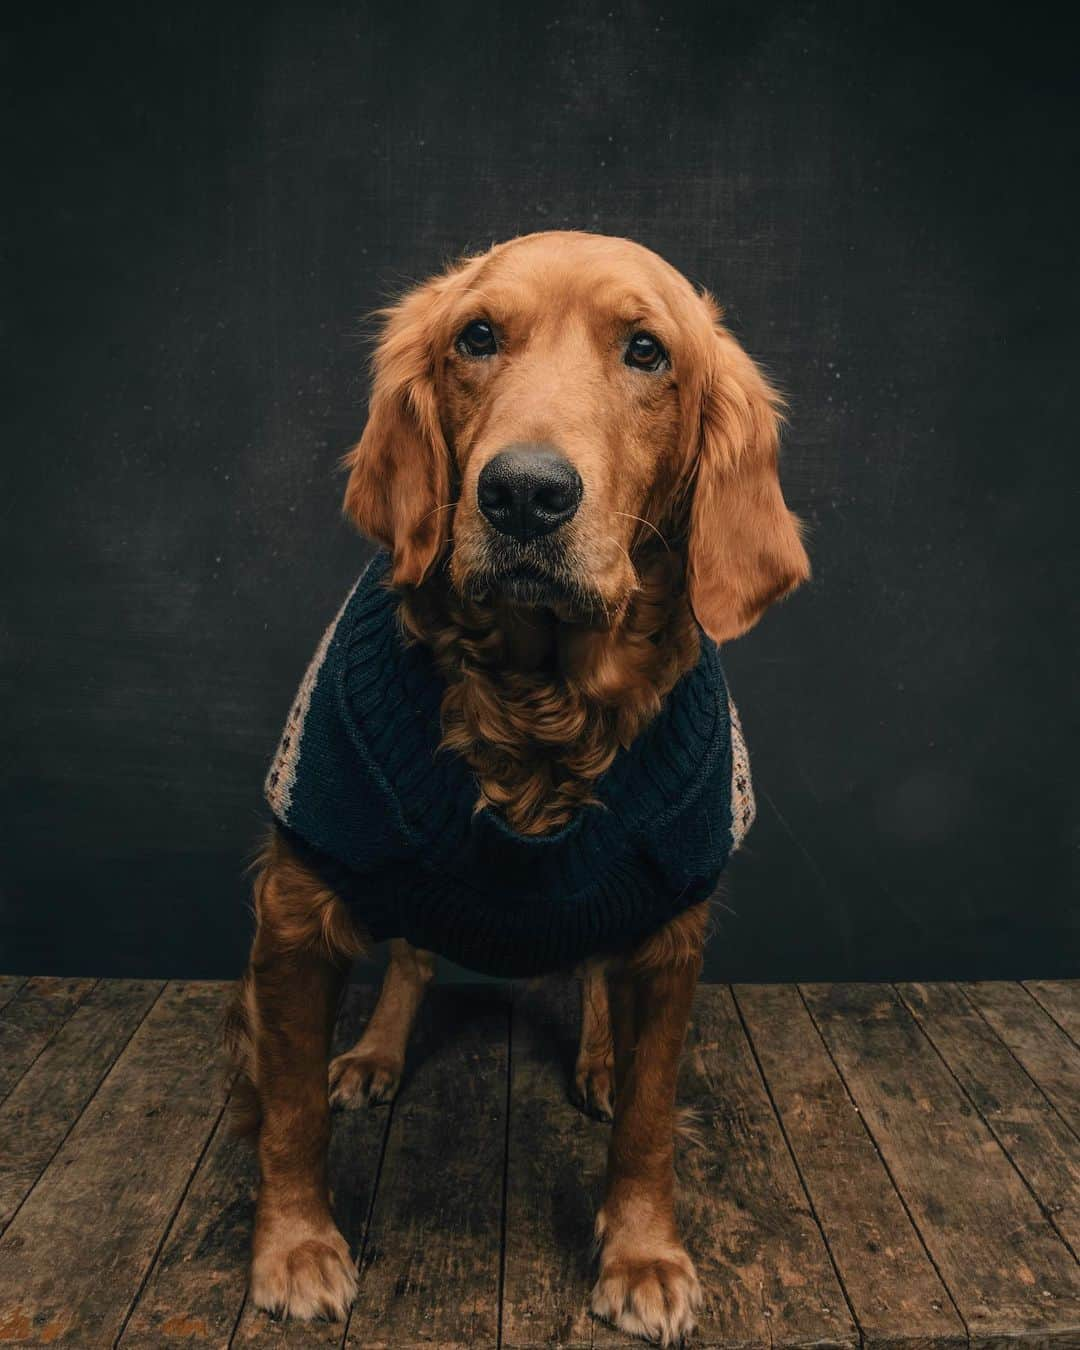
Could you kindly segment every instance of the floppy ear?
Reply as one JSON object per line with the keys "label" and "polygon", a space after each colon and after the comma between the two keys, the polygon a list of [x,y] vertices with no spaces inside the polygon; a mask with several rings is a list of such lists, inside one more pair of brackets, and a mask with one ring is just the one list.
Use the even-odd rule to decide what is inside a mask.
{"label": "floppy ear", "polygon": [[690,513],[688,552],[689,594],[694,613],[705,631],[718,643],[736,638],[752,627],[767,607],[809,578],[810,570],[797,519],[786,507],[778,478],[779,396],[734,338],[717,322],[706,362],[701,398],[700,437]]}
{"label": "floppy ear", "polygon": [[433,330],[440,291],[431,283],[411,292],[384,314],[386,324],[376,352],[368,419],[362,438],[344,461],[350,470],[343,510],[363,532],[384,544],[393,554],[393,584],[419,586],[445,548],[449,536],[450,459],[440,422],[434,376]]}

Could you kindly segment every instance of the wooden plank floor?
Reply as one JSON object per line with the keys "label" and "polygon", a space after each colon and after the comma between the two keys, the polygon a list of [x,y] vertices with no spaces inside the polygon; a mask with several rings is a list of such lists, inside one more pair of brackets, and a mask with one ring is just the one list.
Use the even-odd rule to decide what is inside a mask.
{"label": "wooden plank floor", "polygon": [[[588,1316],[591,1224],[601,1190],[608,1126],[577,1114],[566,1096],[575,1038],[574,997],[565,982],[524,989],[453,987],[434,991],[424,1008],[404,1086],[394,1106],[336,1116],[330,1163],[337,1217],[361,1264],[360,1294],[348,1324],[275,1324],[247,1303],[246,1264],[255,1173],[251,1152],[226,1134],[216,1044],[227,987],[214,983],[0,978],[0,1344],[150,1347],[606,1347],[633,1343]],[[708,1293],[695,1345],[748,1347],[1080,1347],[1080,981],[1027,983],[702,987],[684,1063],[680,1098],[699,1115],[698,1140],[679,1146],[680,1202],[684,1232]],[[338,1022],[339,1047],[355,1040],[374,1001],[371,989],[351,987]]]}

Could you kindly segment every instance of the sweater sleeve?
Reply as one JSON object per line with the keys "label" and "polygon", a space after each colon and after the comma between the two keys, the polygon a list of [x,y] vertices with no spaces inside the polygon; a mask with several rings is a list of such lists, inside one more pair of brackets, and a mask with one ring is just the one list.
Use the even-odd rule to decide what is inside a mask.
{"label": "sweater sleeve", "polygon": [[393,807],[374,768],[366,759],[348,725],[349,712],[341,693],[341,682],[358,594],[365,582],[361,578],[323,635],[291,706],[281,740],[265,781],[265,794],[275,820],[311,847],[358,873],[373,872],[408,855]]}
{"label": "sweater sleeve", "polygon": [[711,889],[754,821],[755,807],[748,756],[737,710],[722,682],[716,689],[719,713],[715,737],[703,761],[700,789],[691,794],[679,810],[670,812],[648,835],[647,851],[653,863],[661,869],[669,885],[680,894]]}

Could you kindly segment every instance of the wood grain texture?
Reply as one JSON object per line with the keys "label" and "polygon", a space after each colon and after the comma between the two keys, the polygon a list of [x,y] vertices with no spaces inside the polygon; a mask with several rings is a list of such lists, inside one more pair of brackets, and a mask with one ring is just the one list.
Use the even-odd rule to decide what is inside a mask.
{"label": "wood grain texture", "polygon": [[228,1345],[245,1297],[258,1162],[250,1142],[230,1136],[227,1115],[220,1119],[119,1343],[126,1350],[148,1350],[171,1345]]}
{"label": "wood grain texture", "polygon": [[[100,981],[50,1034],[42,1009],[55,1006],[56,987],[36,993],[22,1023],[49,1038],[0,1108],[0,1189],[23,1201],[0,1240],[0,1343],[152,1350],[185,1346],[336,1347],[494,1347],[499,1341],[500,1236],[503,1242],[503,1346],[602,1348],[640,1344],[589,1317],[591,1225],[602,1190],[609,1127],[577,1113],[566,1092],[576,1047],[577,999],[564,983],[516,991],[509,1029],[503,991],[448,989],[429,1002],[396,1106],[335,1115],[330,1162],[338,1219],[364,1266],[360,1297],[348,1323],[276,1323],[244,1305],[255,1165],[250,1149],[227,1139],[221,1120],[216,1049],[226,987]],[[868,1350],[951,1350],[965,1343],[962,1325],[935,1296],[945,1282],[978,1350],[1080,1346],[1080,1265],[1074,1260],[1080,1143],[1033,1079],[1048,1068],[1060,1094],[1069,1090],[1061,1032],[1017,985],[967,991],[957,985],[809,986],[752,988],[701,987],[680,1083],[680,1102],[698,1109],[701,1144],[678,1144],[679,1218],[709,1300],[693,1344],[709,1348],[866,1346]],[[356,1040],[375,992],[359,986],[348,991],[334,1039],[337,1050]],[[1028,1066],[989,1023],[999,1019]]]}
{"label": "wood grain texture", "polygon": [[1037,1086],[957,987],[948,984],[898,984],[898,992],[1016,1167],[1029,1184],[1044,1213],[1075,1254],[1080,1253],[1080,1141],[1074,1136]]}
{"label": "wood grain texture", "polygon": [[1080,1045],[1080,980],[1038,980],[1023,982],[1024,987],[1062,1028],[1074,1043]]}
{"label": "wood grain texture", "polygon": [[[334,1216],[354,1255],[360,1257],[380,1173],[381,1161],[393,1107],[334,1112],[328,1162]],[[306,1321],[276,1321],[246,1301],[231,1344],[249,1350],[310,1350],[314,1347],[342,1347],[348,1322]],[[374,987],[357,985],[347,987],[334,1035],[332,1053],[339,1053],[356,1041],[378,995]],[[239,1263],[246,1270],[251,1237],[250,1222],[243,1230]]]}
{"label": "wood grain texture", "polygon": [[26,977],[18,976],[0,975],[0,1012],[26,982]]}
{"label": "wood grain texture", "polygon": [[873,1142],[840,1079],[819,1034],[794,986],[740,985],[733,990],[755,1052],[856,1319],[865,1346],[883,1350],[921,1350],[930,1346],[967,1346],[967,1332],[925,1250]]}
{"label": "wood grain texture", "polygon": [[763,1084],[728,986],[701,986],[698,992],[680,1083],[679,1101],[699,1114],[701,1144],[679,1149],[679,1212],[685,1244],[697,1266],[708,1303],[696,1336],[703,1346],[858,1346],[859,1338],[820,1233]]}
{"label": "wood grain texture", "polygon": [[894,991],[881,985],[803,986],[806,1002],[967,1326],[974,1346],[996,1346],[1010,1342],[1043,1345],[1075,1345],[1080,1332],[1080,1270],[1063,1242],[1048,1223],[1004,1152]]}
{"label": "wood grain texture", "polygon": [[591,1255],[595,1216],[602,1194],[610,1126],[581,1114],[571,1103],[568,1092],[577,1047],[578,1007],[576,992],[567,983],[552,981],[514,991],[511,1037],[511,1096],[508,1135],[502,1345],[515,1350],[536,1347],[590,1347],[596,1327],[587,1307],[595,1275]]}
{"label": "wood grain texture", "polygon": [[395,1350],[399,1347],[437,1346],[444,1350],[495,1345],[498,1338],[508,1060],[509,993],[496,988],[431,990],[421,1011],[409,1070],[394,1106],[380,1182],[361,1259],[359,1293],[352,1312],[346,1344],[353,1350]]}
{"label": "wood grain texture", "polygon": [[216,1049],[226,990],[221,984],[168,985],[66,1140],[56,1157],[0,1240],[0,1324],[8,1340],[37,1340],[88,1348],[113,1345],[221,1110],[220,1067]]}
{"label": "wood grain texture", "polygon": [[14,994],[0,1013],[0,1100],[7,1095],[24,1072],[95,985],[96,980],[34,977],[27,980]]}
{"label": "wood grain texture", "polygon": [[979,982],[962,985],[964,992],[1027,1072],[1037,1083],[1076,1135],[1080,1136],[1080,1050],[1034,999],[1018,984],[999,982]]}
{"label": "wood grain texture", "polygon": [[119,1054],[124,1048],[164,986],[160,982],[119,980],[98,982],[46,1045],[0,1106],[0,1234],[30,1191]]}

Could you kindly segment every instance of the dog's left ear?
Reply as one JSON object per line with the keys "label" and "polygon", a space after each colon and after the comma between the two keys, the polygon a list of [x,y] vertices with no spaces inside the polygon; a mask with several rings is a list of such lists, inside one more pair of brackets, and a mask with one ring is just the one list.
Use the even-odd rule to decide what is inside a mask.
{"label": "dog's left ear", "polygon": [[689,593],[694,613],[705,631],[718,643],[736,638],[751,628],[769,606],[810,577],[809,561],[801,540],[799,522],[784,502],[778,475],[780,399],[755,364],[720,322],[710,296],[704,300],[716,320],[705,360],[700,399],[699,443],[692,492],[688,549]]}
{"label": "dog's left ear", "polygon": [[434,376],[433,326],[441,292],[436,283],[429,283],[409,293],[384,314],[386,324],[374,357],[374,373],[368,420],[360,442],[344,460],[350,471],[343,510],[363,532],[385,545],[393,553],[393,584],[419,586],[447,545],[450,514],[450,458],[440,422]]}

